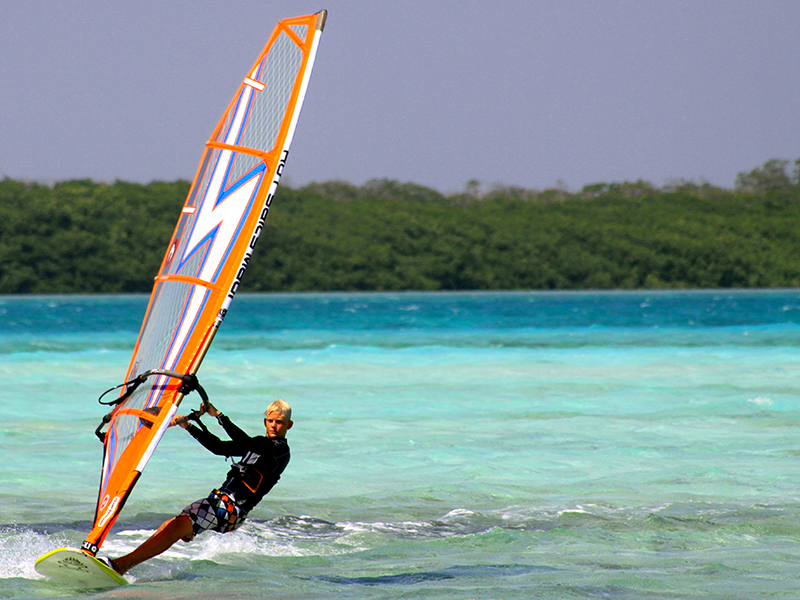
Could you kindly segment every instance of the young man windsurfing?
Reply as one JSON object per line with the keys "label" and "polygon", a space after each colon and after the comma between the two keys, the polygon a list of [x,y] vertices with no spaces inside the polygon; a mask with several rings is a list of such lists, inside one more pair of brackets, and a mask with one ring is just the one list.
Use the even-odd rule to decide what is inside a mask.
{"label": "young man windsurfing", "polygon": [[250,437],[208,402],[206,411],[209,416],[216,417],[231,440],[222,440],[210,432],[197,420],[199,426],[193,425],[177,414],[170,426],[179,424],[212,453],[229,457],[233,456],[242,457],[238,462],[232,465],[225,481],[218,489],[214,489],[207,498],[196,501],[185,508],[181,514],[168,520],[147,540],[131,553],[115,559],[103,558],[120,576],[136,565],[162,553],[179,540],[190,541],[199,533],[209,530],[225,533],[234,530],[241,525],[249,512],[278,481],[290,458],[289,446],[284,437],[293,424],[290,405],[281,399],[270,404],[265,414],[266,435]]}

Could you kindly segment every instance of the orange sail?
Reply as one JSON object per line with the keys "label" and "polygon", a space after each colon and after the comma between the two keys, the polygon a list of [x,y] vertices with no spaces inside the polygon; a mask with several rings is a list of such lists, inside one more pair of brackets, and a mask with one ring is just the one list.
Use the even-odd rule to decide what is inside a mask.
{"label": "orange sail", "polygon": [[180,375],[196,373],[239,285],[279,183],[308,84],[326,16],[324,12],[282,20],[276,26],[255,64],[247,73],[205,147],[198,169],[156,279],[125,381],[140,380],[122,391],[122,400],[109,415],[104,438],[104,459],[94,525],[82,547],[87,553],[96,554],[184,397]]}

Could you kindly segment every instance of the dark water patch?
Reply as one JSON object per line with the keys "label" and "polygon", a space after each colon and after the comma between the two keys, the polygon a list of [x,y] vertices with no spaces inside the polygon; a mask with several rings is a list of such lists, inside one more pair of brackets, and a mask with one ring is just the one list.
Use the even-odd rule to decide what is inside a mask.
{"label": "dark water patch", "polygon": [[656,530],[662,530],[673,531],[684,530],[707,531],[717,528],[721,525],[707,519],[701,518],[684,517],[674,516],[662,516],[653,514],[647,516],[644,523],[646,527]]}
{"label": "dark water patch", "polygon": [[439,570],[401,573],[388,575],[351,577],[339,576],[318,576],[313,578],[328,582],[343,585],[360,585],[369,586],[392,585],[412,585],[424,582],[447,580],[461,578],[478,579],[516,576],[555,571],[559,569],[548,567],[514,564],[491,565],[457,565]]}
{"label": "dark water patch", "polygon": [[[560,585],[556,587],[559,596],[544,596],[548,597],[581,598],[629,598],[639,600],[646,600],[649,598],[656,598],[663,599],[662,595],[651,594],[625,587],[612,585],[600,586],[582,585],[584,586],[572,585]],[[669,596],[673,600],[677,600],[677,596]]]}
{"label": "dark water patch", "polygon": [[[690,329],[785,324],[800,325],[800,293],[796,290],[748,290],[740,291],[630,292],[466,292],[239,294],[226,319],[226,329],[235,331],[315,329],[328,330],[333,322],[338,330],[396,330],[427,328],[442,330],[473,329],[477,325],[489,329],[610,327],[623,328],[681,327]],[[147,295],[65,295],[61,296],[0,296],[0,312],[6,331],[97,331],[120,330],[137,332],[147,305]]]}
{"label": "dark water patch", "polygon": [[0,336],[0,355],[39,354],[71,354],[89,352],[120,352],[129,353],[133,350],[136,338],[136,334],[131,335],[127,332],[124,337],[116,338],[105,336],[101,339],[81,338],[75,334],[59,339],[53,335],[32,340],[28,335],[24,339],[11,336]]}
{"label": "dark water patch", "polygon": [[147,295],[112,295],[104,296],[82,295],[61,295],[57,296],[0,296],[0,315],[2,319],[5,333],[35,332],[48,333],[127,331],[138,332],[147,304]]}
{"label": "dark water patch", "polygon": [[329,522],[324,520],[306,516],[301,517],[293,516],[282,516],[262,523],[266,527],[277,536],[289,539],[311,539],[321,541],[338,538],[345,534],[346,530],[343,525]]}
{"label": "dark water patch", "polygon": [[[275,350],[324,350],[335,346],[392,350],[423,347],[529,349],[622,348],[648,348],[796,347],[800,345],[800,310],[786,309],[800,304],[800,291],[749,291],[745,292],[595,293],[553,293],[539,292],[395,294],[245,294],[238,296],[213,347],[218,351]],[[147,296],[0,296],[0,354],[45,352],[64,353],[92,350],[131,351],[147,304]]]}

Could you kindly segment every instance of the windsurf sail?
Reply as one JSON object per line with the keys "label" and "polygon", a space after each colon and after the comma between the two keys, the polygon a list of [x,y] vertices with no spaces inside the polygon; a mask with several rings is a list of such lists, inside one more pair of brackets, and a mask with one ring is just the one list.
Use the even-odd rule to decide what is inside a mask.
{"label": "windsurf sail", "polygon": [[255,63],[248,72],[206,144],[197,172],[155,281],[151,296],[117,405],[106,418],[97,433],[104,442],[104,457],[94,524],[81,548],[95,556],[190,387],[186,385],[197,371],[234,297],[277,189],[306,92],[327,12],[321,13],[282,20],[276,26]]}

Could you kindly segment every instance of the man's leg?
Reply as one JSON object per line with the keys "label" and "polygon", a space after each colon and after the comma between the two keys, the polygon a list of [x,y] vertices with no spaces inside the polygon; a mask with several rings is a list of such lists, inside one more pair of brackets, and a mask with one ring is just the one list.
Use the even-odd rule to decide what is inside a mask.
{"label": "man's leg", "polygon": [[133,567],[165,551],[181,538],[190,538],[193,534],[193,526],[191,518],[186,514],[181,514],[163,523],[157,531],[136,549],[127,555],[112,560],[112,566],[118,573],[123,574]]}

